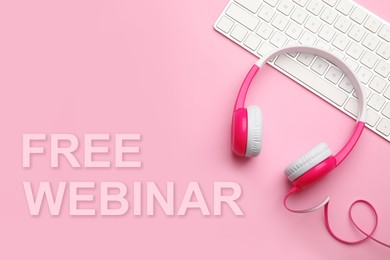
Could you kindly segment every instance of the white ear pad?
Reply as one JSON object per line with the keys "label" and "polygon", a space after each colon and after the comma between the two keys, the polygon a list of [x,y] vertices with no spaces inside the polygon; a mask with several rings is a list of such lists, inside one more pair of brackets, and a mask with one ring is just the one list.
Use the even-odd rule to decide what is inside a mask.
{"label": "white ear pad", "polygon": [[327,158],[331,156],[331,151],[327,145],[326,143],[321,143],[315,147],[303,156],[298,159],[291,164],[285,169],[285,173],[287,177],[291,182],[295,180],[309,170],[314,167],[318,164],[323,161]]}
{"label": "white ear pad", "polygon": [[251,106],[247,107],[247,118],[248,122],[247,135],[246,157],[253,157],[257,156],[260,152],[261,151],[262,139],[262,113],[259,107],[255,106]]}

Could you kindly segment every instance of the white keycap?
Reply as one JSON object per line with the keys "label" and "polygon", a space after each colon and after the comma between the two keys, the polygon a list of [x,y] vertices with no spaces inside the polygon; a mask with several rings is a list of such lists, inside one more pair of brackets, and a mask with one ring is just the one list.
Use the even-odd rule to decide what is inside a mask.
{"label": "white keycap", "polygon": [[316,33],[320,27],[322,23],[320,20],[312,16],[310,16],[306,22],[305,24],[305,28],[306,28],[311,31],[311,32]]}
{"label": "white keycap", "polygon": [[249,35],[245,41],[244,40],[244,45],[251,49],[253,51],[255,51],[257,49],[261,42],[260,38],[259,38],[253,34],[249,34]]}
{"label": "white keycap", "polygon": [[264,42],[259,49],[258,52],[261,56],[263,56],[267,55],[272,52],[276,50],[276,48],[269,44],[270,43]]}
{"label": "white keycap", "polygon": [[290,15],[291,12],[294,6],[294,4],[289,0],[282,0],[279,4],[277,8],[278,11],[279,9],[279,11],[287,16]]}
{"label": "white keycap", "polygon": [[328,67],[329,65],[329,63],[320,58],[317,58],[314,62],[311,67],[313,71],[317,72],[318,74],[323,75]]}
{"label": "white keycap", "polygon": [[335,12],[332,8],[326,7],[325,8],[320,17],[321,19],[329,24],[332,24],[337,16],[336,10]]}
{"label": "white keycap", "polygon": [[337,57],[342,60],[344,59],[344,54],[336,49],[337,48],[334,48],[331,50],[332,54],[333,54]]}
{"label": "white keycap", "polygon": [[232,18],[246,27],[251,30],[254,30],[258,24],[260,22],[253,16],[249,15],[248,11],[245,10],[235,4],[231,4],[228,9],[227,8],[226,14]]}
{"label": "white keycap", "polygon": [[344,33],[346,33],[349,28],[351,25],[351,21],[345,17],[343,16],[339,16],[339,17],[335,23],[334,26],[335,28]]}
{"label": "white keycap", "polygon": [[298,39],[299,35],[300,35],[303,29],[301,28],[302,27],[293,22],[292,21],[286,31],[286,34],[295,40]]}
{"label": "white keycap", "polygon": [[369,106],[379,112],[385,103],[385,99],[378,95],[379,94],[374,93],[373,94],[369,100],[368,103]]}
{"label": "white keycap", "polygon": [[264,0],[264,2],[274,7],[275,5],[276,7],[276,5],[279,0]]}
{"label": "white keycap", "polygon": [[280,48],[283,46],[287,39],[284,35],[279,32],[275,32],[275,34],[271,37],[270,41],[275,47]]}
{"label": "white keycap", "polygon": [[328,44],[321,40],[318,40],[316,44],[317,47],[321,49],[323,49],[327,51],[330,51],[330,47],[329,44]]}
{"label": "white keycap", "polygon": [[277,14],[275,18],[272,22],[272,25],[278,29],[282,31],[285,29],[288,24],[289,21],[288,20],[286,17],[280,14]]}
{"label": "white keycap", "polygon": [[269,25],[266,23],[261,23],[256,32],[259,36],[266,40],[269,38],[272,33],[274,29]]}
{"label": "white keycap", "polygon": [[322,0],[324,3],[328,4],[328,5],[333,7],[336,3],[338,0]]}
{"label": "white keycap", "polygon": [[364,22],[364,27],[371,31],[371,32],[376,33],[379,28],[381,24],[380,20],[372,16],[369,16],[365,23]]}
{"label": "white keycap", "polygon": [[339,85],[342,89],[349,93],[351,93],[353,89],[353,87],[349,80],[345,75]]}
{"label": "white keycap", "polygon": [[380,60],[376,67],[375,68],[375,72],[376,72],[381,75],[381,76],[386,77],[389,75],[390,71],[390,64],[387,62],[383,60]]}
{"label": "white keycap", "polygon": [[378,57],[374,54],[368,50],[364,53],[364,54],[361,59],[361,63],[368,67],[369,69],[373,68],[376,63],[378,59]]}
{"label": "white keycap", "polygon": [[386,25],[383,25],[378,34],[381,38],[388,42],[390,41],[390,26],[385,24]]}
{"label": "white keycap", "polygon": [[306,4],[308,0],[293,0],[293,2],[294,2],[301,6],[302,7],[304,7]]}
{"label": "white keycap", "polygon": [[387,83],[384,79],[377,75],[376,74],[371,82],[370,81],[369,87],[379,93],[381,93],[384,89],[385,88]]}
{"label": "white keycap", "polygon": [[247,30],[242,27],[243,26],[237,25],[236,25],[231,34],[231,36],[235,39],[240,42],[243,40],[247,33]]}
{"label": "white keycap", "polygon": [[306,18],[308,14],[307,13],[304,9],[297,7],[299,8],[296,8],[293,12],[291,16],[291,19],[295,21],[300,24],[302,24]]}
{"label": "white keycap", "polygon": [[301,65],[293,60],[287,56],[281,55],[276,59],[275,64],[276,66],[285,71],[289,71],[287,72],[294,77],[299,78],[301,82],[302,82],[308,86],[317,93],[326,99],[331,101],[338,106],[342,106],[347,99],[348,95],[341,90],[336,87],[325,80],[321,78],[313,77],[315,73]]}
{"label": "white keycap", "polygon": [[388,59],[390,58],[390,45],[384,42],[382,42],[379,47],[377,51],[375,52],[382,57],[387,60]]}
{"label": "white keycap", "polygon": [[325,76],[325,78],[332,82],[333,84],[337,84],[338,80],[339,81],[343,74],[342,73],[340,70],[332,66],[328,71]]}
{"label": "white keycap", "polygon": [[259,0],[235,0],[235,2],[236,2],[244,7],[253,13],[255,13],[257,12],[261,5],[261,1]]}
{"label": "white keycap", "polygon": [[390,119],[390,103],[388,102],[384,108],[382,112],[383,115]]}
{"label": "white keycap", "polygon": [[347,57],[345,61],[348,66],[350,67],[352,71],[356,71],[359,66],[358,63],[351,58]]}
{"label": "white keycap", "polygon": [[372,72],[367,69],[366,68],[362,66],[363,67],[360,67],[357,73],[357,75],[360,80],[363,84],[367,84],[369,81],[372,75]]}
{"label": "white keycap", "polygon": [[341,1],[337,4],[336,9],[337,10],[343,14],[346,15],[348,15],[351,10],[353,6],[353,3],[349,2],[351,1],[343,0],[339,0]]}
{"label": "white keycap", "polygon": [[365,29],[364,29],[358,25],[354,24],[348,34],[351,38],[358,42],[362,40],[364,35],[365,35]]}
{"label": "white keycap", "polygon": [[367,16],[367,12],[362,9],[363,8],[357,7],[352,11],[352,12],[350,16],[352,20],[353,20],[359,24],[362,24],[364,20]]}
{"label": "white keycap", "polygon": [[390,86],[389,86],[384,93],[384,97],[387,97],[385,98],[390,99]]}
{"label": "white keycap", "polygon": [[336,32],[333,28],[334,27],[329,26],[325,24],[321,29],[318,35],[323,39],[328,42],[332,39]]}
{"label": "white keycap", "polygon": [[376,36],[371,34],[372,33],[367,33],[366,36],[363,41],[362,44],[369,49],[373,51],[373,49],[374,51],[379,43],[379,39]]}
{"label": "white keycap", "polygon": [[218,23],[217,22],[217,27],[221,30],[226,33],[228,33],[233,26],[234,24],[234,22],[225,16],[222,16]]}
{"label": "white keycap", "polygon": [[316,37],[312,34],[307,31],[305,31],[302,35],[299,41],[302,45],[313,45],[315,43]]}
{"label": "white keycap", "polygon": [[347,54],[356,60],[361,56],[364,50],[364,49],[361,45],[354,42],[352,42],[350,46],[349,46],[347,50]]}
{"label": "white keycap", "polygon": [[345,36],[342,34],[337,34],[335,38],[332,43],[335,47],[342,51],[345,50],[345,49],[348,44],[350,40]]}
{"label": "white keycap", "polygon": [[274,9],[267,5],[263,5],[260,10],[258,14],[258,16],[267,22],[270,22],[275,13],[275,11]]}
{"label": "white keycap", "polygon": [[366,123],[372,127],[374,127],[378,121],[380,117],[378,113],[371,109],[367,109],[367,112]]}
{"label": "white keycap", "polygon": [[317,16],[321,11],[324,5],[320,0],[311,0],[307,6],[306,9],[310,12]]}
{"label": "white keycap", "polygon": [[377,130],[386,136],[389,136],[390,134],[390,121],[384,118],[382,118],[382,119],[376,128]]}
{"label": "white keycap", "polygon": [[[366,99],[368,99],[370,96],[372,92],[372,91],[365,87],[362,87],[362,89]],[[353,95],[356,99],[357,97],[356,90],[355,92],[354,90]]]}
{"label": "white keycap", "polygon": [[[289,46],[289,47],[293,46],[297,46],[299,44],[293,41],[289,40],[285,45],[286,47]],[[290,53],[286,54],[289,55],[291,57],[295,58],[298,54],[299,53]]]}
{"label": "white keycap", "polygon": [[300,53],[298,56],[297,60],[299,61],[306,66],[309,66],[312,61],[313,61],[314,57],[314,55],[305,53]]}
{"label": "white keycap", "polygon": [[350,98],[346,104],[344,108],[349,112],[356,117],[357,116],[358,108],[358,103],[356,99],[352,98]]}

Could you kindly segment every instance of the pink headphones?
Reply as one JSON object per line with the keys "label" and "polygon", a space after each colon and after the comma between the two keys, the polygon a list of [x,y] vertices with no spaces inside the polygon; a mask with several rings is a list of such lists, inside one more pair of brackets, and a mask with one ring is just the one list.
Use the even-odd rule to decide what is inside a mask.
{"label": "pink headphones", "polygon": [[366,103],[360,82],[354,72],[341,60],[331,53],[324,50],[308,46],[294,46],[280,49],[263,57],[255,63],[247,75],[243,82],[237,97],[233,114],[232,125],[232,151],[239,156],[254,157],[260,153],[262,142],[262,113],[259,107],[255,106],[244,107],[247,92],[252,80],[258,71],[267,61],[284,54],[298,52],[307,53],[319,56],[331,62],[339,68],[347,76],[355,90],[358,98],[358,113],[357,122],[351,135],[345,145],[333,156],[329,148],[326,143],[321,143],[288,166],[285,170],[286,177],[293,183],[293,192],[298,191],[307,187],[326,175],[339,165],[349,154],[357,142],[365,126],[366,110]]}

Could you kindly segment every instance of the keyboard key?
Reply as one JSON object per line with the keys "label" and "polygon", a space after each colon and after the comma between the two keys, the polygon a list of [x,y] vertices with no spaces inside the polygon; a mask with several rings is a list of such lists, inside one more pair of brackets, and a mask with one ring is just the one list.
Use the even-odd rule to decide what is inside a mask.
{"label": "keyboard key", "polygon": [[344,59],[344,54],[336,49],[337,48],[334,48],[331,50],[332,54],[333,54],[337,57],[342,60]]}
{"label": "keyboard key", "polygon": [[335,12],[332,8],[326,7],[325,8],[320,17],[321,19],[329,24],[332,24],[337,16],[336,10]]}
{"label": "keyboard key", "polygon": [[279,0],[264,0],[264,2],[272,6],[273,7],[275,7],[277,3]]}
{"label": "keyboard key", "polygon": [[235,2],[236,2],[247,9],[253,13],[256,13],[260,7],[261,5],[261,1],[259,0],[235,0]]}
{"label": "keyboard key", "polygon": [[385,24],[380,30],[378,34],[381,38],[388,42],[390,41],[390,26]]}
{"label": "keyboard key", "polygon": [[307,21],[305,25],[305,29],[306,28],[312,32],[315,33],[317,33],[318,30],[322,24],[322,22],[318,19],[312,16],[310,16]]}
{"label": "keyboard key", "polygon": [[372,81],[370,82],[369,87],[379,93],[381,93],[386,86],[387,83],[386,80],[385,80],[379,76],[375,75]]}
{"label": "keyboard key", "polygon": [[343,74],[342,73],[340,70],[332,66],[328,71],[325,76],[325,78],[332,82],[333,84],[337,84],[338,80],[339,81]]}
{"label": "keyboard key", "polygon": [[352,42],[350,46],[349,46],[347,50],[347,54],[356,60],[361,56],[364,50],[362,46],[361,45],[354,42]]}
{"label": "keyboard key", "polygon": [[264,42],[261,46],[258,51],[258,55],[259,54],[262,56],[268,55],[270,53],[276,50],[276,48],[269,44],[270,43]]}
{"label": "keyboard key", "polygon": [[293,0],[293,2],[294,2],[301,6],[302,7],[304,7],[308,1],[309,0]]}
{"label": "keyboard key", "polygon": [[316,37],[312,34],[307,31],[305,31],[302,35],[299,41],[302,45],[313,45],[315,43]]}
{"label": "keyboard key", "polygon": [[249,13],[240,7],[232,3],[226,11],[226,14],[249,29],[253,31],[255,29],[259,22],[254,16],[250,15],[249,14]]}
{"label": "keyboard key", "polygon": [[[290,46],[288,47],[292,46],[296,46],[298,45],[297,43],[292,41],[288,41],[286,45],[285,46],[285,47]],[[298,54],[299,53],[290,53],[286,54],[289,55],[291,57],[295,58]]]}
{"label": "keyboard key", "polygon": [[309,66],[312,61],[313,61],[314,57],[314,55],[305,53],[300,53],[298,56],[297,60],[299,61],[306,66]]}
{"label": "keyboard key", "polygon": [[[368,99],[370,96],[372,92],[368,88],[364,87],[362,87],[362,89],[366,99]],[[356,99],[357,97],[356,90],[355,92],[354,90],[353,95]]]}
{"label": "keyboard key", "polygon": [[217,27],[221,30],[226,33],[228,33],[233,26],[234,22],[230,20],[230,19],[225,16],[222,16],[218,23],[217,22]]}
{"label": "keyboard key", "polygon": [[365,38],[362,43],[363,45],[372,51],[374,51],[379,43],[379,39],[375,36],[370,33],[367,33]]}
{"label": "keyboard key", "polygon": [[322,9],[324,5],[320,0],[311,0],[309,4],[307,5],[306,9],[310,12],[317,16],[318,16]]}
{"label": "keyboard key", "polygon": [[286,31],[286,34],[295,40],[298,39],[299,35],[300,35],[303,29],[301,28],[302,27],[293,22],[292,21]]}
{"label": "keyboard key", "polygon": [[240,42],[243,40],[247,33],[247,30],[242,27],[243,26],[237,25],[236,25],[231,34],[231,36],[235,39]]}
{"label": "keyboard key", "polygon": [[256,32],[259,36],[266,40],[269,38],[272,33],[274,29],[272,27],[265,23],[261,23]]}
{"label": "keyboard key", "polygon": [[384,97],[385,97],[390,100],[390,86],[389,86],[384,93]]}
{"label": "keyboard key", "polygon": [[323,75],[328,67],[329,65],[329,63],[320,58],[317,58],[314,62],[312,66],[311,65],[312,70],[316,72],[321,75]]}
{"label": "keyboard key", "polygon": [[375,68],[375,72],[376,72],[381,75],[381,76],[386,77],[389,75],[390,71],[390,64],[387,62],[383,60],[380,60],[376,67]]}
{"label": "keyboard key", "polygon": [[362,57],[360,62],[369,68],[373,68],[376,63],[378,59],[378,57],[376,55],[369,51],[366,51]]}
{"label": "keyboard key", "polygon": [[351,38],[358,42],[361,41],[365,33],[365,29],[355,24],[354,24],[348,34]]}
{"label": "keyboard key", "polygon": [[366,123],[372,127],[374,127],[377,123],[380,117],[380,115],[378,113],[371,109],[367,109],[367,112]]}
{"label": "keyboard key", "polygon": [[388,59],[390,58],[390,45],[384,42],[382,42],[379,47],[376,53],[382,57],[387,60]]}
{"label": "keyboard key", "polygon": [[335,47],[342,51],[345,50],[345,49],[349,42],[349,39],[345,36],[342,34],[338,34],[335,38],[332,43]]}
{"label": "keyboard key", "polygon": [[284,55],[281,55],[276,59],[275,64],[276,66],[285,71],[289,74],[296,78],[299,78],[301,82],[302,82],[313,90],[318,93],[324,98],[331,101],[338,106],[342,106],[346,100],[348,96],[341,90],[336,87],[325,80],[316,76],[315,77],[315,73],[304,67],[290,58]]}
{"label": "keyboard key", "polygon": [[258,14],[258,16],[267,22],[270,22],[275,13],[275,10],[269,6],[265,5],[263,5],[263,6],[260,10]]}
{"label": "keyboard key", "polygon": [[327,51],[330,51],[330,47],[329,44],[328,44],[321,40],[318,40],[316,44],[317,47],[321,49],[323,49]]}
{"label": "keyboard key", "polygon": [[376,33],[379,28],[381,24],[380,20],[372,16],[369,16],[369,17],[366,22],[365,21],[364,27],[371,31],[371,32]]}
{"label": "keyboard key", "polygon": [[321,29],[318,35],[320,37],[326,41],[329,42],[334,36],[336,32],[333,28],[334,27],[329,26],[325,24]]}
{"label": "keyboard key", "polygon": [[296,8],[293,12],[291,16],[291,19],[295,21],[300,24],[302,24],[306,18],[308,14],[307,13],[304,9],[297,7],[299,8]]}
{"label": "keyboard key", "polygon": [[275,34],[271,37],[270,42],[271,43],[272,43],[275,47],[280,48],[283,46],[287,39],[284,35],[279,32],[275,32]]}
{"label": "keyboard key", "polygon": [[253,34],[249,34],[249,35],[245,41],[244,40],[244,45],[251,49],[253,51],[255,51],[258,47],[261,42],[261,40]]}
{"label": "keyboard key", "polygon": [[334,27],[343,33],[346,33],[349,28],[351,25],[351,21],[345,17],[343,16],[339,16],[339,17],[334,25]]}
{"label": "keyboard key", "polygon": [[286,17],[280,14],[277,14],[275,18],[272,23],[273,26],[282,31],[285,29],[288,24],[289,21],[288,20]]}
{"label": "keyboard key", "polygon": [[382,118],[382,119],[376,128],[377,130],[386,136],[389,136],[390,134],[390,121],[384,118]]}
{"label": "keyboard key", "polygon": [[346,64],[350,67],[352,71],[356,71],[359,66],[357,62],[352,59],[348,57],[345,60]]}
{"label": "keyboard key", "polygon": [[369,106],[379,112],[385,103],[385,99],[378,95],[379,94],[374,93],[369,100],[368,103]]}
{"label": "keyboard key", "polygon": [[278,10],[282,13],[287,16],[290,15],[291,12],[294,6],[294,4],[289,0],[282,0],[278,6],[277,10]]}
{"label": "keyboard key", "polygon": [[363,8],[357,7],[352,11],[352,12],[350,16],[351,19],[361,25],[367,16],[367,12],[362,9]]}
{"label": "keyboard key", "polygon": [[342,89],[349,93],[351,93],[354,88],[353,87],[349,80],[345,75],[339,85]]}
{"label": "keyboard key", "polygon": [[328,4],[328,5],[333,7],[336,3],[338,0],[322,0],[324,3]]}
{"label": "keyboard key", "polygon": [[388,101],[382,112],[383,115],[390,119],[390,104]]}
{"label": "keyboard key", "polygon": [[353,7],[353,3],[347,0],[341,0],[336,7],[336,10],[340,12],[345,15],[348,15],[351,10]]}
{"label": "keyboard key", "polygon": [[349,99],[344,108],[345,108],[345,110],[349,112],[353,115],[354,115],[355,119],[357,117],[358,109],[358,104],[357,100],[353,98],[349,98]]}
{"label": "keyboard key", "polygon": [[366,85],[369,81],[372,75],[372,72],[368,70],[364,67],[362,67],[364,66],[360,67],[357,73],[357,77],[359,78],[362,83]]}

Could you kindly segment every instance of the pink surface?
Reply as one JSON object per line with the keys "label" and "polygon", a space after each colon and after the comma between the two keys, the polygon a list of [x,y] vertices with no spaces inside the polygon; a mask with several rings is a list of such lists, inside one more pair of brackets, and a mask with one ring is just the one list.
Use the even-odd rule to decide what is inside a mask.
{"label": "pink surface", "polygon": [[[230,144],[231,116],[238,88],[256,58],[213,30],[213,24],[228,1],[39,1],[3,1],[0,5],[0,56],[1,116],[2,120],[0,157],[2,165],[0,188],[0,259],[238,259],[388,259],[390,252],[371,241],[355,247],[346,246],[332,239],[326,231],[321,212],[301,215],[292,214],[283,208],[282,199],[290,187],[282,172],[286,165],[321,141],[326,141],[334,152],[341,147],[355,122],[268,66],[254,81],[246,104],[260,104],[264,115],[263,151],[259,158],[241,161],[232,155]],[[189,181],[199,181],[208,204],[212,202],[212,182],[217,181],[233,181],[240,184],[243,192],[239,202],[245,215],[238,217],[225,207],[222,216],[203,216],[196,210],[188,212],[186,216],[166,216],[159,208],[154,216],[134,216],[130,214],[120,217],[70,217],[65,204],[60,217],[49,217],[47,205],[38,218],[29,215],[22,183],[25,179],[34,183],[66,181],[122,181],[130,186],[133,181],[154,181],[161,186],[174,180],[178,199],[182,196]],[[359,236],[347,219],[349,205],[356,199],[367,199],[377,208],[380,223],[374,237],[390,242],[389,170],[390,144],[371,132],[365,131],[355,149],[342,165],[321,182],[292,198],[290,204],[299,208],[317,203],[327,195],[331,197],[329,212],[332,227],[338,235],[344,234],[344,239],[354,240]],[[74,133],[80,138],[86,133],[141,133],[141,169],[74,169],[61,160],[59,169],[51,169],[49,155],[35,161],[31,169],[22,169],[22,133]],[[389,1],[360,0],[362,4],[390,22]],[[355,209],[363,225],[369,226],[373,220],[368,210]],[[82,149],[76,153],[82,158]]]}

